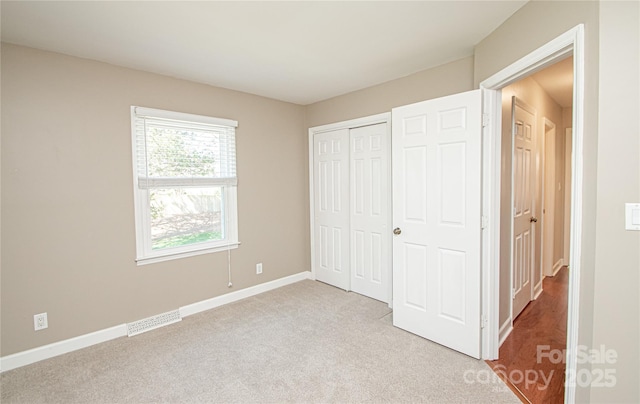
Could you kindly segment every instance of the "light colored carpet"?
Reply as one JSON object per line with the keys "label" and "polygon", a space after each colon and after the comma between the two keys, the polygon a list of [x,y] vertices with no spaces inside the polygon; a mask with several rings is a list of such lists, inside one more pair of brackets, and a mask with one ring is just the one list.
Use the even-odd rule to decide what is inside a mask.
{"label": "light colored carpet", "polygon": [[294,402],[345,402],[520,403],[514,394],[499,380],[486,381],[491,372],[486,364],[391,326],[391,312],[386,304],[352,293],[348,293],[315,281],[303,281],[285,287],[186,318],[182,322],[129,338],[125,337],[3,373],[0,386],[2,403],[87,403]]}

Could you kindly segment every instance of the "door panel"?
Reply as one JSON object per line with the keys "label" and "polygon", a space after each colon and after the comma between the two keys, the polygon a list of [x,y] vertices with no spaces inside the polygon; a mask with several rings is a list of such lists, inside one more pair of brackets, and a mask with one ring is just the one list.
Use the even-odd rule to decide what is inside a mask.
{"label": "door panel", "polygon": [[350,224],[351,238],[351,264],[354,269],[351,274],[351,287],[353,291],[378,300],[389,302],[389,289],[391,261],[390,214],[390,162],[389,147],[390,141],[387,123],[350,129],[351,156],[351,220]]}
{"label": "door panel", "polygon": [[441,295],[440,314],[450,319],[464,324],[465,320],[465,304],[466,264],[466,256],[465,252],[445,249],[439,249],[439,271],[438,276],[440,281],[439,290],[445,290],[449,293]]}
{"label": "door panel", "polygon": [[[403,258],[401,262],[404,266],[399,269],[402,275],[402,290],[403,294],[397,297],[402,300],[402,304],[417,310],[427,312],[427,271],[411,271],[412,267],[427,267],[427,246],[406,242],[401,245],[403,252]],[[397,308],[394,312],[394,321],[396,314]],[[394,277],[395,275],[395,266],[394,268]],[[395,301],[395,293],[394,295],[394,303]]]}
{"label": "door panel", "polygon": [[535,110],[513,96],[512,107],[513,164],[514,168],[513,181],[513,244],[512,285],[513,291],[512,318],[515,319],[532,299],[533,288],[532,273],[534,258],[533,253],[535,249],[533,232],[535,223],[534,213],[535,201],[535,171],[533,166],[535,159]]}
{"label": "door panel", "polygon": [[481,164],[481,103],[479,90],[392,109],[393,223],[402,232],[393,238],[393,319],[394,325],[476,358],[480,358],[480,278],[481,200],[480,196]]}
{"label": "door panel", "polygon": [[466,151],[464,142],[458,142],[438,145],[438,165],[440,180],[439,182],[442,186],[440,197],[441,198],[440,209],[441,207],[440,218],[443,224],[446,223],[453,226],[464,226],[465,218],[465,208],[464,204],[465,198],[465,171]]}
{"label": "door panel", "polygon": [[316,279],[347,290],[349,289],[349,208],[348,204],[349,192],[349,166],[348,129],[315,134],[314,139],[314,197],[315,235]]}
{"label": "door panel", "polygon": [[[401,211],[403,221],[419,224],[425,224],[427,216],[427,205],[426,201],[427,195],[427,150],[426,146],[407,146],[402,152],[402,158],[403,166],[400,175],[404,186],[397,187],[402,194],[400,200],[404,205],[405,209]],[[393,191],[396,192],[396,186]]]}

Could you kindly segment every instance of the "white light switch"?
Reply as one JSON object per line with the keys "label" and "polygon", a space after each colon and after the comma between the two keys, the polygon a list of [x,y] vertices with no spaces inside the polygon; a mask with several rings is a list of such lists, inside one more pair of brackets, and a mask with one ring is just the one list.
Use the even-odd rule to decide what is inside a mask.
{"label": "white light switch", "polygon": [[625,230],[633,230],[640,231],[640,203],[625,203]]}

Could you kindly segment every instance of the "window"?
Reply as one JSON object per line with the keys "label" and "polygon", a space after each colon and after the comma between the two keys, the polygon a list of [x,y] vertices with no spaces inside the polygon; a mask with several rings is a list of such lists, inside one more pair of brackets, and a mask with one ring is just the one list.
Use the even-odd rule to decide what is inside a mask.
{"label": "window", "polygon": [[171,259],[236,248],[238,244],[237,225],[237,187],[235,145],[235,133],[237,121],[131,106],[134,182],[137,261],[139,265]]}

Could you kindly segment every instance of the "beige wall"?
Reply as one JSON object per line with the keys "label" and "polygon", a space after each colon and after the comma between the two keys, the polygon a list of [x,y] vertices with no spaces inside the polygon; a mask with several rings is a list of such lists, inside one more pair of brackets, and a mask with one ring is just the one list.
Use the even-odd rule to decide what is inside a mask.
{"label": "beige wall", "polygon": [[[624,230],[624,202],[640,202],[640,10],[640,2],[601,2],[600,7],[600,53],[598,147],[597,176],[591,180],[597,181],[598,192],[597,199],[595,266],[593,329],[593,347],[603,345],[608,349],[616,349],[618,356],[615,366],[617,381],[615,389],[591,388],[591,398],[593,402],[640,402],[640,280],[640,232]],[[594,368],[607,369],[611,365],[593,365]]]}
{"label": "beige wall", "polygon": [[[510,261],[512,245],[511,234],[511,209],[507,208],[511,206],[512,150],[511,121],[512,99],[514,95],[535,109],[536,113],[536,145],[538,152],[542,150],[543,144],[542,139],[544,135],[544,117],[556,124],[557,132],[561,129],[562,115],[562,109],[542,88],[534,79],[527,77],[502,89],[502,137],[501,196],[501,206],[506,208],[501,209],[501,220],[500,243],[501,247],[500,266],[500,301],[499,317],[501,325],[510,319],[511,272],[510,267]],[[535,229],[535,270],[533,281],[534,286],[539,284],[541,280],[541,267],[542,263],[540,258],[542,229],[542,221],[539,221]],[[543,184],[541,174],[537,179],[536,210],[533,215],[541,219],[542,194],[541,189]],[[555,229],[555,237],[562,238],[562,227],[558,225]],[[564,159],[561,155],[561,160],[560,164],[564,165]],[[533,163],[541,165],[542,161],[537,161]],[[542,153],[537,157],[542,160]],[[562,223],[561,219],[558,223]]]}
{"label": "beige wall", "polygon": [[[168,311],[188,304],[310,269],[308,227],[306,149],[303,107],[269,99],[53,53],[2,44],[2,289],[1,294],[2,356]],[[227,289],[227,253],[217,253],[136,267],[135,252],[130,115],[131,104],[239,120],[237,143],[239,188],[238,192],[240,248],[232,251],[233,289]],[[33,314],[48,312],[49,328],[38,332],[33,331]],[[255,263],[264,263],[264,274],[257,276],[255,272]]]}
{"label": "beige wall", "polygon": [[562,111],[562,127],[561,129],[562,133],[566,133],[566,129],[571,128],[573,127],[572,116],[573,112],[573,108],[571,107],[564,107]]}
{"label": "beige wall", "polygon": [[[335,99],[305,107],[88,60],[7,44],[2,44],[2,235],[2,343],[0,355],[4,356],[167,311],[191,303],[310,269],[307,127],[387,111],[395,106],[472,89],[472,57]],[[227,289],[227,253],[217,253],[143,266],[135,266],[135,247],[129,106],[137,105],[239,120],[237,139],[239,187],[239,232],[242,245],[231,253],[234,289]],[[48,312],[49,329],[33,332],[33,314]],[[255,263],[264,263],[264,274],[256,276]]]}

